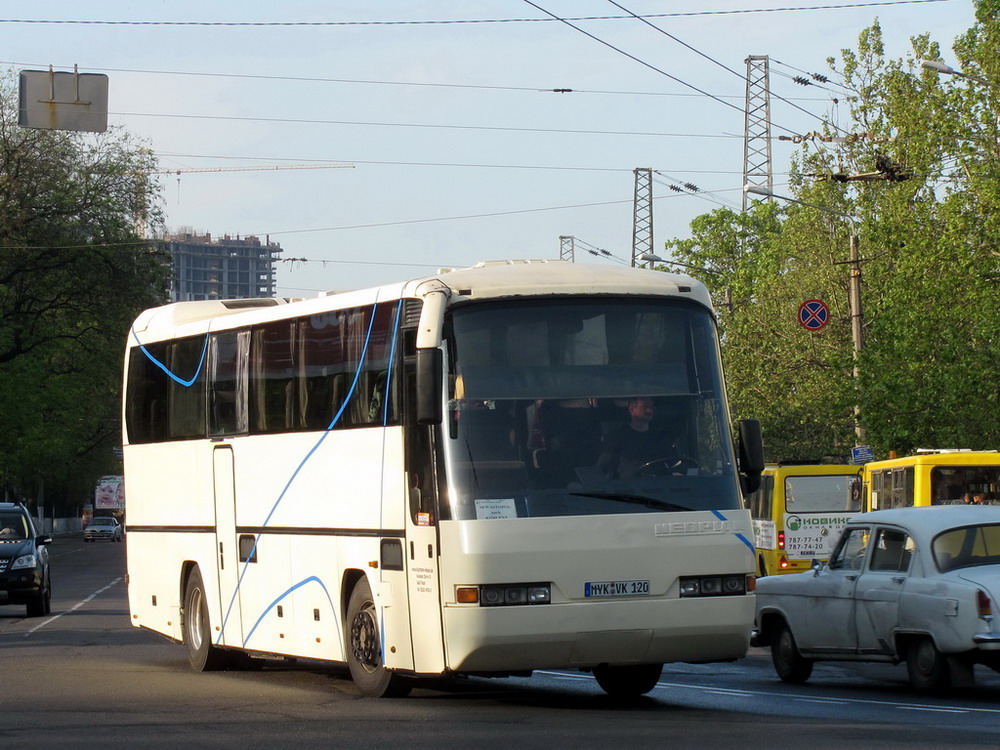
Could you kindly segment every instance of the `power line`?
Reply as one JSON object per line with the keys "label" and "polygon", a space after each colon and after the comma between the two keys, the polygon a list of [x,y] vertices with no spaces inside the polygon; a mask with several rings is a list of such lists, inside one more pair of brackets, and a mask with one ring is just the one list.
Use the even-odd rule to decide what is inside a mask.
{"label": "power line", "polygon": [[[581,208],[589,208],[628,204],[633,204],[633,199],[627,199],[522,209],[474,214],[381,222],[376,223],[287,230],[247,232],[243,234],[254,236],[271,236],[377,228],[438,222],[500,217]],[[107,247],[130,247],[143,246],[156,241],[154,237],[130,242],[104,243],[95,243],[59,246],[59,249],[81,249]],[[50,246],[6,246],[5,250],[28,250],[51,249]],[[383,263],[371,261],[335,261],[337,262],[378,265]],[[681,196],[679,195],[653,197],[653,201]],[[407,263],[398,265],[421,265]],[[297,259],[304,262],[310,259]],[[717,193],[726,191],[713,191]]]}
{"label": "power line", "polygon": [[530,0],[522,0],[543,13],[561,22],[595,41],[632,60],[680,84],[735,110],[742,112],[741,108],[719,97],[682,80],[602,39],[573,24],[568,20],[548,11]]}
{"label": "power line", "polygon": [[464,130],[496,132],[540,133],[582,135],[597,135],[655,137],[709,138],[732,138],[736,136],[721,134],[671,133],[643,131],[613,131],[487,126],[425,123],[408,123],[377,121],[338,120],[299,118],[248,117],[243,116],[137,112],[109,112],[109,114],[121,117],[151,117],[177,119],[194,119],[243,122],[258,122],[292,124],[330,125],[372,127],[394,127],[432,129]]}
{"label": "power line", "polygon": [[[659,68],[594,35],[545,9],[530,0],[522,0],[542,12],[562,22],[577,31],[624,56],[693,90],[743,114],[743,108],[731,103],[720,97],[703,90]],[[788,104],[834,128],[840,130],[838,126],[803,108],[784,100]],[[772,123],[776,127],[794,135],[794,131],[786,127]]]}
{"label": "power line", "polygon": [[[349,225],[290,230],[250,232],[246,234],[258,236],[270,236],[376,228],[462,220],[492,218],[582,208],[588,208],[628,204],[633,204],[634,200],[630,199],[553,206],[452,216],[403,220],[365,224]],[[653,200],[660,200],[665,197],[680,197],[678,196],[661,196]]]}
{"label": "power line", "polygon": [[574,236],[574,240],[576,243],[584,246],[584,250],[593,256],[609,260],[620,265],[628,266],[630,262],[616,255],[607,249],[601,248],[578,237]]}
{"label": "power line", "polygon": [[282,165],[272,165],[237,167],[180,168],[145,171],[140,174],[153,175],[176,175],[196,173],[248,172],[257,171],[304,170],[333,169],[340,168],[354,168],[354,164],[292,164]]}
{"label": "power line", "polygon": [[[441,82],[430,82],[366,79],[353,79],[324,77],[196,71],[162,70],[132,68],[96,67],[76,64],[75,68],[80,71],[111,73],[125,73],[145,75],[164,75],[256,80],[391,86],[445,88],[496,91],[598,95],[667,97],[693,98],[701,95],[696,93],[560,88],[552,88],[536,86],[509,86],[482,84],[464,84]],[[56,65],[49,63],[10,61],[0,61],[0,65],[27,68],[73,70],[75,65]],[[742,99],[737,95],[718,95],[722,98]],[[821,101],[813,97],[800,97],[804,101]]]}
{"label": "power line", "polygon": [[[543,23],[562,19],[538,18],[490,18],[486,19],[441,19],[373,21],[142,21],[89,20],[77,19],[0,19],[0,23],[36,25],[95,25],[120,26],[207,27],[317,27],[362,26],[438,25],[533,23]],[[883,0],[872,2],[767,8],[695,11],[666,13],[643,14],[641,18],[658,18],[716,16],[833,10],[845,10],[875,7],[916,5],[949,2],[953,0]],[[570,21],[602,21],[629,20],[632,16],[597,15],[593,16],[566,17]]]}
{"label": "power line", "polygon": [[745,76],[729,67],[723,63],[696,48],[650,22],[647,18],[633,12],[613,0],[607,0],[614,6],[627,13],[633,18],[642,22],[646,25],[706,59],[718,66],[744,80]]}
{"label": "power line", "polygon": [[[229,160],[244,160],[290,162],[303,163],[311,161],[326,163],[333,161],[347,161],[355,165],[435,167],[490,169],[542,170],[583,172],[631,173],[632,169],[609,167],[581,167],[546,165],[496,164],[474,163],[361,160],[356,159],[344,160],[293,158],[192,154],[165,152],[156,152],[157,157],[162,158],[208,159]],[[699,170],[672,168],[672,172],[680,172],[688,174],[723,175],[741,175],[742,171],[730,170]],[[739,136],[725,136],[734,138]]]}
{"label": "power line", "polygon": [[[771,62],[775,64],[780,65],[802,74],[802,76],[792,76],[779,71],[775,71],[780,75],[784,75],[800,85],[810,86],[822,89],[838,95],[844,95],[848,92],[842,85],[834,81],[824,74],[812,73],[778,60],[771,58]],[[830,89],[826,84],[837,86],[839,90]]]}
{"label": "power line", "polygon": [[[648,26],[716,65],[736,76],[745,82],[747,76],[731,68],[716,59],[657,26],[641,16],[630,11],[614,0],[607,0],[614,6],[628,13],[636,19],[641,21]],[[819,120],[824,123],[838,129],[836,125],[827,121],[826,119],[795,104],[772,91],[771,95],[804,113]]]}
{"label": "power line", "polygon": [[272,236],[281,235],[376,228],[462,220],[490,218],[580,208],[586,208],[626,204],[632,204],[631,200],[608,201],[524,209],[432,218],[402,220],[376,223],[277,231],[257,232],[249,233],[258,236],[270,235]]}
{"label": "power line", "polygon": [[738,209],[739,207],[731,201],[727,201],[716,197],[714,191],[704,191],[696,185],[690,182],[686,182],[665,174],[658,170],[653,170],[654,174],[664,178],[670,182],[658,179],[653,179],[656,183],[664,186],[676,193],[686,193],[703,200],[705,200],[724,207]]}

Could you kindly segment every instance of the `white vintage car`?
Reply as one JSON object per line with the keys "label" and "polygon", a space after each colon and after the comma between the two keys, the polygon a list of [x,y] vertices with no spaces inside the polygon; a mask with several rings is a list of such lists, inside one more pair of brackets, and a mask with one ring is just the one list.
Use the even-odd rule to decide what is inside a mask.
{"label": "white vintage car", "polygon": [[911,684],[920,691],[972,685],[975,662],[1000,671],[1000,624],[994,616],[994,603],[1000,603],[1000,507],[968,506],[937,506],[876,511],[854,516],[843,531],[827,564],[799,574],[764,577],[757,581],[754,645],[770,646],[775,669],[782,681],[803,682],[810,676],[815,660],[906,662]]}

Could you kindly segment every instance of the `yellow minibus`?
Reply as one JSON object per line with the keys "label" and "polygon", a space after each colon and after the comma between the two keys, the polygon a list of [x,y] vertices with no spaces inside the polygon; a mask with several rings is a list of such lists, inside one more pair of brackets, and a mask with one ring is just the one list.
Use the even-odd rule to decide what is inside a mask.
{"label": "yellow minibus", "polygon": [[1000,453],[993,451],[976,451],[953,449],[920,449],[915,455],[870,462],[864,466],[865,510],[872,510],[910,506],[944,505],[973,503],[1000,504]]}
{"label": "yellow minibus", "polygon": [[840,531],[849,519],[861,510],[860,465],[794,462],[769,465],[764,470],[760,487],[748,498],[753,522],[759,576],[783,573],[800,572],[808,569],[816,559],[826,560]]}

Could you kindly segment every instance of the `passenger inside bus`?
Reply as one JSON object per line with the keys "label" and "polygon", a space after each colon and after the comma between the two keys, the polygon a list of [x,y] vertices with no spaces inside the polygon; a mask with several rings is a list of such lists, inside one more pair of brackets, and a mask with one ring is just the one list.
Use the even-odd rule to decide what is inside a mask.
{"label": "passenger inside bus", "polygon": [[576,480],[576,467],[591,466],[596,463],[601,449],[601,424],[595,399],[583,399],[549,400],[537,405],[532,434],[534,448],[532,452],[532,465],[539,470],[540,485],[550,487],[564,487]]}

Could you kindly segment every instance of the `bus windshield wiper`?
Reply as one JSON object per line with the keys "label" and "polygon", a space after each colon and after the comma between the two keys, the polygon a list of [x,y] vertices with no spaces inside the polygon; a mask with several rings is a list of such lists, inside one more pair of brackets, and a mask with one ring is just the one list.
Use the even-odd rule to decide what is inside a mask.
{"label": "bus windshield wiper", "polygon": [[689,507],[666,501],[640,495],[612,493],[570,492],[571,496],[588,497],[611,500],[618,502],[643,505],[652,509],[671,511],[690,511],[695,509]]}

